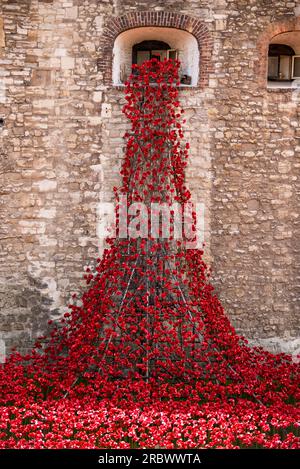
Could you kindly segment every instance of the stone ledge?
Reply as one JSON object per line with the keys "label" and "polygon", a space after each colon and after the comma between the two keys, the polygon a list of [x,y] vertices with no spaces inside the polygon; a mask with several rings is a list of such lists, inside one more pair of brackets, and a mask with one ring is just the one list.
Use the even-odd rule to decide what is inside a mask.
{"label": "stone ledge", "polygon": [[300,353],[300,338],[296,337],[296,338],[285,339],[280,337],[274,337],[270,338],[248,339],[249,345],[254,346],[260,346],[269,351],[273,353],[284,353],[291,354],[296,362],[298,361],[297,357]]}

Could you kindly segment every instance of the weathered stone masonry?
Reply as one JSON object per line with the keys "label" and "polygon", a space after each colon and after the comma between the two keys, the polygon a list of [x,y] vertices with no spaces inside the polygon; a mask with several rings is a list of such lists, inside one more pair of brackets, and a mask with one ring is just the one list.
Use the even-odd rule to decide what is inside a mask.
{"label": "weathered stone masonry", "polygon": [[14,346],[23,351],[29,348],[34,338],[46,329],[48,319],[63,314],[72,292],[81,289],[83,267],[98,257],[102,242],[97,237],[98,202],[113,200],[112,187],[117,184],[123,145],[122,136],[128,124],[120,111],[124,102],[123,88],[112,86],[112,48],[117,35],[131,28],[149,26],[183,29],[196,37],[200,53],[200,76],[198,86],[181,88],[180,97],[186,112],[186,137],[191,144],[188,180],[194,199],[205,203],[206,258],[214,270],[213,282],[234,325],[251,340],[276,349],[295,351],[299,348],[300,259],[299,188],[300,168],[299,91],[295,89],[267,89],[266,66],[268,43],[277,34],[291,30],[299,31],[300,2],[249,0],[120,1],[116,0],[0,0],[0,120],[0,205],[0,354]]}

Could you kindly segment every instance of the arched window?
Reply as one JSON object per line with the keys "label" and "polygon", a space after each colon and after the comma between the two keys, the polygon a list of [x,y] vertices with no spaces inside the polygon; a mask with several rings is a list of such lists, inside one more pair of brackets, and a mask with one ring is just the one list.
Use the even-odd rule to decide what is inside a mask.
{"label": "arched window", "polygon": [[274,36],[270,42],[268,52],[268,83],[270,87],[292,87],[299,86],[298,84],[300,80],[300,31],[292,31],[291,32],[283,33]]}
{"label": "arched window", "polygon": [[295,52],[290,46],[282,44],[270,44],[269,48],[268,57],[268,80],[292,80],[292,59],[295,54]]}
{"label": "arched window", "polygon": [[118,35],[115,41],[113,51],[113,84],[118,85],[124,83],[127,79],[131,72],[132,64],[140,64],[149,59],[155,57],[161,61],[165,58],[177,59],[181,62],[180,73],[180,80],[182,85],[189,85],[196,86],[198,82],[199,72],[199,49],[197,39],[190,33],[186,31],[174,28],[160,27],[138,27],[123,32]]}

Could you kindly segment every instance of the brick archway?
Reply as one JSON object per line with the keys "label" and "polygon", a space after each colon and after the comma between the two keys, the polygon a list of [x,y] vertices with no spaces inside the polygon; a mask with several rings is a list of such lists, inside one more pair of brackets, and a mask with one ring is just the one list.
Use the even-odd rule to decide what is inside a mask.
{"label": "brick archway", "polygon": [[259,85],[264,88],[267,83],[267,71],[268,53],[268,49],[271,39],[278,34],[295,31],[300,31],[300,17],[297,17],[291,20],[287,20],[271,23],[268,27],[260,37],[258,43],[259,60],[258,64],[259,76]]}
{"label": "brick archway", "polygon": [[99,50],[100,55],[97,61],[98,70],[102,72],[104,84],[108,86],[112,84],[112,52],[115,40],[118,35],[123,32],[130,29],[148,26],[176,28],[189,32],[195,37],[198,43],[200,56],[199,75],[198,86],[204,88],[208,83],[209,75],[212,71],[212,63],[211,59],[212,53],[212,41],[210,33],[204,23],[200,20],[187,15],[170,12],[152,12],[147,11],[143,12],[133,12],[120,17],[109,17],[104,28]]}

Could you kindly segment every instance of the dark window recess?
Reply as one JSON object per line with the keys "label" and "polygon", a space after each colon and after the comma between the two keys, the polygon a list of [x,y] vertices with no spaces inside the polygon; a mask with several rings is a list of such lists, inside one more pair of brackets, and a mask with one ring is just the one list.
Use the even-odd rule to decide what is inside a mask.
{"label": "dark window recess", "polygon": [[163,41],[151,40],[146,40],[134,45],[132,51],[132,63],[140,65],[145,61],[150,59],[155,58],[160,61],[162,61],[169,56],[168,55],[167,51],[171,49],[169,45]]}
{"label": "dark window recess", "polygon": [[292,58],[295,54],[294,50],[289,46],[282,44],[270,44],[269,48],[268,57],[268,79],[275,81],[290,81],[292,78]]}
{"label": "dark window recess", "polygon": [[0,118],[0,127],[3,127],[4,125],[4,118]]}

